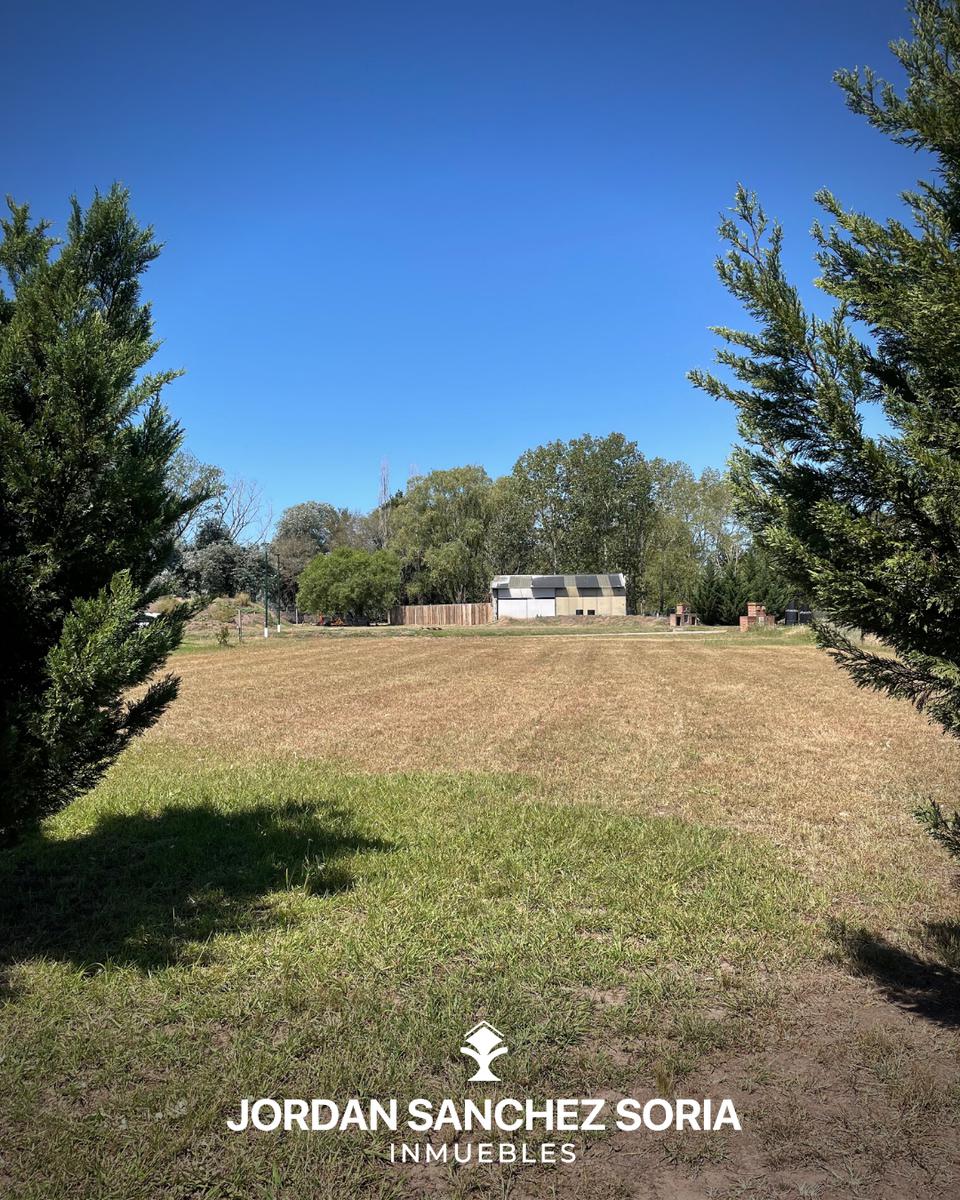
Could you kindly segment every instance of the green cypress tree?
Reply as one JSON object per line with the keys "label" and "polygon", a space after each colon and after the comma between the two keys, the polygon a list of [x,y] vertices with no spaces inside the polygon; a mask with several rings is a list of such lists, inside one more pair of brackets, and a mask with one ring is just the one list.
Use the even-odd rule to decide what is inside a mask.
{"label": "green cypress tree", "polygon": [[747,603],[752,600],[763,604],[768,613],[778,619],[782,619],[788,605],[795,595],[795,590],[779,571],[761,545],[755,543],[737,560],[736,569],[739,582],[740,613],[745,613]]}
{"label": "green cypress tree", "polygon": [[9,286],[0,292],[0,624],[4,638],[0,683],[0,836],[6,837],[58,808],[92,784],[134,735],[151,725],[176,694],[178,680],[167,674],[130,699],[128,691],[148,681],[180,639],[187,612],[183,607],[146,624],[137,618],[152,596],[151,583],[168,561],[178,523],[205,497],[179,494],[168,483],[171,461],[183,436],[160,402],[159,392],[177,373],[141,374],[155,350],[149,306],[141,303],[139,277],[159,252],[150,229],[140,229],[129,212],[127,194],[117,186],[83,210],[74,200],[63,244],[48,237],[48,223],[32,224],[28,208],[9,201],[9,216],[1,221],[0,265]]}
{"label": "green cypress tree", "polygon": [[721,589],[721,576],[715,563],[711,558],[702,569],[691,600],[693,610],[704,624],[711,625],[720,623],[722,594]]}
{"label": "green cypress tree", "polygon": [[[740,187],[732,214],[720,227],[729,248],[718,264],[719,277],[754,321],[751,331],[717,330],[727,344],[717,355],[736,382],[697,371],[690,376],[698,386],[737,405],[743,445],[735,453],[734,476],[744,515],[777,564],[826,618],[816,626],[819,642],[858,683],[910,701],[951,734],[960,735],[960,154],[960,2],[917,0],[910,7],[914,36],[890,47],[909,77],[902,95],[868,70],[837,74],[849,107],[898,143],[929,154],[936,176],[904,195],[908,219],[882,222],[846,209],[826,190],[816,197],[832,223],[814,228],[822,289],[837,302],[827,318],[809,312],[783,272],[781,226],[769,223],[755,196]],[[871,435],[865,428],[864,413],[876,405],[886,418],[887,432]],[[874,636],[892,653],[866,648],[842,631],[853,627]],[[949,845],[949,821],[931,809],[930,825]]]}
{"label": "green cypress tree", "polygon": [[731,560],[724,565],[720,577],[718,616],[718,623],[724,625],[738,625],[740,615],[745,614],[747,603],[756,598],[751,594],[745,572],[739,560]]}

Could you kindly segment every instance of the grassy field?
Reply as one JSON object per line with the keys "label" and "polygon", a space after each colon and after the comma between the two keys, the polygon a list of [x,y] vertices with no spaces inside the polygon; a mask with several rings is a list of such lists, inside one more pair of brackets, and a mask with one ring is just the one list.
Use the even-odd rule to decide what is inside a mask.
{"label": "grassy field", "polygon": [[[3,1003],[0,1009],[0,1195],[27,1198],[469,1196],[947,1198],[960,1188],[960,938],[952,870],[909,816],[921,797],[953,798],[960,751],[908,708],[856,690],[802,636],[668,635],[617,628],[584,636],[319,632],[220,650],[195,646],[177,656],[183,695],[157,728],[118,763],[97,790],[0,858]],[[391,1165],[387,1135],[228,1133],[240,1096],[465,1096],[462,1033],[481,1017],[502,1029],[511,1049],[495,1096],[731,1095],[744,1133],[590,1135],[575,1166],[459,1169]]]}

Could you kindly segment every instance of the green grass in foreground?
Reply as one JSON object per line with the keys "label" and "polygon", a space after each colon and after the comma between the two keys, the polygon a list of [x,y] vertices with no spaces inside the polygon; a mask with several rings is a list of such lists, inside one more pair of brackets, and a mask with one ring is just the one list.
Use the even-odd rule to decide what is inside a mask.
{"label": "green grass in foreground", "polygon": [[0,1018],[0,1119],[4,1123],[0,1194],[36,1198],[232,1197],[394,1194],[401,1170],[385,1165],[383,1136],[228,1135],[224,1123],[241,1096],[464,1096],[468,1072],[458,1050],[467,1027],[485,1016],[502,1030],[510,1046],[500,1095],[591,1095],[598,1089],[670,1087],[712,1050],[747,1040],[773,1000],[759,968],[789,965],[813,951],[807,889],[765,845],[676,821],[635,819],[595,808],[544,805],[528,798],[523,780],[492,777],[359,777],[311,764],[273,761],[239,767],[154,746],[128,753],[95,792],[0,858],[5,983]]}

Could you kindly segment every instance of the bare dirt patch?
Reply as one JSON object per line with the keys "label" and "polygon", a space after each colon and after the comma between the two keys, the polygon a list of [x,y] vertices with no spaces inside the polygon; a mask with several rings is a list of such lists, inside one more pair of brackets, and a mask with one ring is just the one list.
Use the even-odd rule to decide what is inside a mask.
{"label": "bare dirt patch", "polygon": [[[450,1174],[441,1168],[413,1168],[400,1173],[411,1195],[505,1196],[513,1200],[545,1200],[548,1196],[594,1200],[715,1200],[749,1197],[753,1200],[915,1200],[952,1200],[960,1183],[960,1070],[956,1058],[956,1039],[945,1033],[934,1037],[917,1017],[890,1007],[874,987],[833,970],[794,978],[777,1024],[768,1030],[764,1043],[744,1053],[722,1054],[675,1086],[677,1096],[733,1098],[743,1126],[742,1132],[620,1132],[578,1143],[578,1162],[553,1169],[477,1169],[464,1174],[456,1191],[450,1191]],[[652,1079],[642,1077],[606,1096],[611,1106],[625,1095],[644,1101],[662,1093]],[[605,1048],[618,1063],[629,1064],[630,1042]]]}

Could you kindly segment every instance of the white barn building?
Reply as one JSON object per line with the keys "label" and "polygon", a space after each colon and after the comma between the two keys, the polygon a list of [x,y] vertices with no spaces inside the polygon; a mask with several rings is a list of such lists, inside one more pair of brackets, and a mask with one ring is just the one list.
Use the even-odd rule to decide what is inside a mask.
{"label": "white barn building", "polygon": [[607,616],[626,615],[626,580],[622,573],[608,574],[542,575],[500,575],[492,580],[491,589],[494,620],[506,617],[524,619],[559,616]]}

